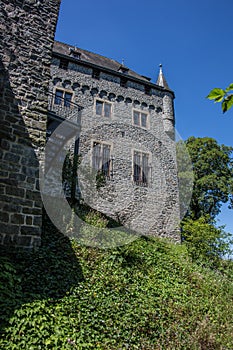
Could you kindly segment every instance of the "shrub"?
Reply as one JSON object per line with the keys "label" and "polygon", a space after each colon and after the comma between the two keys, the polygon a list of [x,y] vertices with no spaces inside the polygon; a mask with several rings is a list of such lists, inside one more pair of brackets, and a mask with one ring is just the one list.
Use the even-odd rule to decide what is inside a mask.
{"label": "shrub", "polygon": [[[192,262],[187,250],[187,245],[175,245],[159,239],[141,238],[128,245],[112,249],[102,250],[80,246],[75,240],[70,241],[47,224],[41,249],[33,254],[7,257],[7,264],[11,267],[6,279],[11,287],[13,299],[22,300],[8,313],[0,339],[0,348],[6,350],[22,349],[29,350],[97,349],[106,350],[120,349],[145,350],[152,349],[161,350],[186,349],[195,350],[204,349],[229,350],[233,348],[233,323],[232,319],[233,307],[233,280],[219,273]],[[16,296],[15,282],[20,295]]]}

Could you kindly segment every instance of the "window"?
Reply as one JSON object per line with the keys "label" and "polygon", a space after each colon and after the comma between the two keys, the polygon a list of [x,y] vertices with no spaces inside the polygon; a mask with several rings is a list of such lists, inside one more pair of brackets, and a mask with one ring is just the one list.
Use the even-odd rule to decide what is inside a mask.
{"label": "window", "polygon": [[61,58],[60,59],[59,68],[66,70],[68,69],[68,67],[69,61],[67,59]]}
{"label": "window", "polygon": [[100,77],[100,71],[97,69],[93,69],[92,73],[92,77],[95,79],[99,79]]}
{"label": "window", "polygon": [[55,92],[54,104],[62,106],[69,108],[70,108],[72,98],[73,94],[70,92],[58,89]]}
{"label": "window", "polygon": [[145,86],[145,94],[150,95],[151,95],[151,90],[150,86],[146,85]]}
{"label": "window", "polygon": [[78,50],[77,52],[77,48],[72,49],[71,47],[70,50],[70,55],[74,58],[80,60],[81,58],[81,54]]}
{"label": "window", "polygon": [[81,58],[81,53],[77,52],[73,51],[75,52],[72,52],[72,57],[74,57],[76,59],[80,60]]}
{"label": "window", "polygon": [[118,70],[119,72],[124,74],[128,74],[129,68],[128,68],[123,65],[121,65]]}
{"label": "window", "polygon": [[96,114],[100,116],[103,116],[109,118],[111,117],[112,110],[112,106],[111,103],[105,102],[106,101],[96,100]]}
{"label": "window", "polygon": [[120,80],[120,86],[123,87],[127,88],[127,79],[123,77],[121,77]]}
{"label": "window", "polygon": [[133,180],[136,185],[147,187],[149,183],[150,168],[149,165],[149,154],[141,152],[142,151],[134,151],[133,154]]}
{"label": "window", "polygon": [[92,155],[92,167],[96,170],[98,174],[101,174],[105,176],[103,177],[109,178],[110,176],[110,171],[111,161],[110,157],[111,149],[111,145],[99,142],[93,142]]}
{"label": "window", "polygon": [[145,113],[138,111],[134,110],[133,113],[133,125],[139,126],[144,128],[148,128],[148,115]]}

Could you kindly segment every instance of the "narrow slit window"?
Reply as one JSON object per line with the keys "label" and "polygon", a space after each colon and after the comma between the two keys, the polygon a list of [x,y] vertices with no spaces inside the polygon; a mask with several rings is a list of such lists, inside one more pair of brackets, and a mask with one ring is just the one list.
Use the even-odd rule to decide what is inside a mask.
{"label": "narrow slit window", "polygon": [[125,78],[121,77],[120,80],[120,86],[123,87],[127,88],[127,84],[128,80]]}
{"label": "narrow slit window", "polygon": [[59,68],[66,70],[68,69],[68,67],[69,61],[67,59],[61,58],[60,57]]}
{"label": "narrow slit window", "polygon": [[98,80],[100,77],[100,71],[97,69],[93,69],[92,76],[93,78]]}

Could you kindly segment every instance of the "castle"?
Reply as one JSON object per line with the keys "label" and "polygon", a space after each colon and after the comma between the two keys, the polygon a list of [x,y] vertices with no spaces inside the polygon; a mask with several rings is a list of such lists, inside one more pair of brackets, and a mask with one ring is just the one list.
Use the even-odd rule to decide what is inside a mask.
{"label": "castle", "polygon": [[[10,1],[4,0],[4,10],[1,15],[2,30],[7,33],[6,38],[2,38],[1,87],[3,92],[0,103],[1,119],[1,174],[0,201],[2,209],[0,216],[0,225],[1,244],[11,244],[31,248],[40,245],[42,210],[41,190],[39,180],[39,164],[42,160],[46,141],[54,131],[66,121],[77,133],[73,151],[81,157],[81,164],[78,183],[75,190],[75,196],[80,197],[90,206],[119,221],[127,227],[140,233],[166,237],[179,242],[179,233],[177,229],[179,218],[178,184],[174,135],[174,111],[173,104],[174,94],[170,89],[163,74],[161,66],[157,82],[153,84],[149,78],[135,73],[123,64],[85,50],[62,43],[53,40],[59,6],[59,0],[35,1],[17,1],[13,6]],[[86,169],[95,176],[86,176]],[[8,38],[13,38],[10,45]]]}

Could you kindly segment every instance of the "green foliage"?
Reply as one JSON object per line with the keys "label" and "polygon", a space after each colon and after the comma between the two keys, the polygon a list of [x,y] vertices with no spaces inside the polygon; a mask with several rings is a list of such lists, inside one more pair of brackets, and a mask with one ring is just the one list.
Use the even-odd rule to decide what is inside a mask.
{"label": "green foliage", "polygon": [[[8,350],[21,349],[28,350],[99,349],[103,350],[124,349],[142,350],[151,349],[170,350],[188,349],[192,350],[207,349],[224,349],[229,350],[233,348],[233,323],[232,319],[233,307],[232,303],[233,293],[232,265],[225,261],[223,273],[212,271],[197,265],[191,261],[186,245],[175,245],[159,239],[141,238],[127,246],[104,251],[80,246],[75,240],[70,241],[58,233],[51,225],[47,224],[40,251],[33,253],[9,254],[3,261],[8,267],[4,273],[5,291],[9,285],[13,295],[4,297],[6,306],[12,298],[18,303],[7,316],[0,338],[0,349]],[[4,313],[5,307],[0,309]]]}
{"label": "green foliage", "polygon": [[88,211],[83,217],[84,221],[90,225],[101,228],[106,228],[108,224],[108,220],[102,215],[98,212],[93,210]]}
{"label": "green foliage", "polygon": [[232,152],[233,148],[223,145],[219,145],[215,139],[207,137],[201,138],[190,137],[185,142],[187,148],[193,165],[194,181],[194,185],[188,216],[193,219],[197,219],[208,214],[212,221],[220,212],[222,203],[230,202],[230,207],[232,207],[233,201],[233,165]]}
{"label": "green foliage", "polygon": [[190,156],[188,152],[188,150],[184,141],[180,140],[176,143],[176,150],[177,168],[178,172],[179,194],[180,214],[181,218],[183,218],[189,208],[190,201],[191,201],[194,182],[194,177],[193,168]]}
{"label": "green foliage", "polygon": [[96,187],[98,191],[100,188],[105,186],[106,184],[106,178],[104,174],[100,171],[98,171],[96,177]]}
{"label": "green foliage", "polygon": [[1,257],[0,260],[0,310],[4,310],[4,313],[0,312],[0,325],[5,323],[9,317],[12,309],[17,305],[17,299],[20,298],[22,291],[21,280],[21,276],[17,274],[17,271],[13,263],[6,257]]}
{"label": "green foliage", "polygon": [[72,178],[72,169],[73,165],[71,152],[69,151],[68,151],[65,158],[62,170],[62,180],[63,182],[66,181],[71,184]]}
{"label": "green foliage", "polygon": [[77,170],[79,165],[81,161],[81,156],[77,154],[74,154],[69,151],[68,151],[64,161],[62,172],[62,179],[63,185],[70,194],[70,203],[72,206],[77,202],[76,193],[76,189],[78,185],[78,181]]}
{"label": "green foliage", "polygon": [[222,227],[217,228],[212,224],[208,223],[208,218],[202,217],[196,220],[188,219],[184,219],[182,226],[182,236],[184,240],[184,243],[187,247],[188,252],[194,261],[198,261],[198,262],[215,268],[220,266],[222,262],[221,258],[224,256],[229,256],[231,252],[230,247],[231,243],[233,243],[230,234],[226,233]]}
{"label": "green foliage", "polygon": [[86,204],[79,203],[79,204],[75,206],[74,210],[78,217],[88,224],[89,224],[93,226],[101,228],[110,228],[117,227],[121,226],[121,224],[113,219],[102,213],[90,207]]}
{"label": "green foliage", "polygon": [[220,88],[214,88],[213,91],[212,89],[207,97],[207,98],[211,100],[214,100],[214,102],[221,102],[222,108],[223,113],[224,113],[230,109],[233,105],[233,83],[232,83],[224,90]]}

